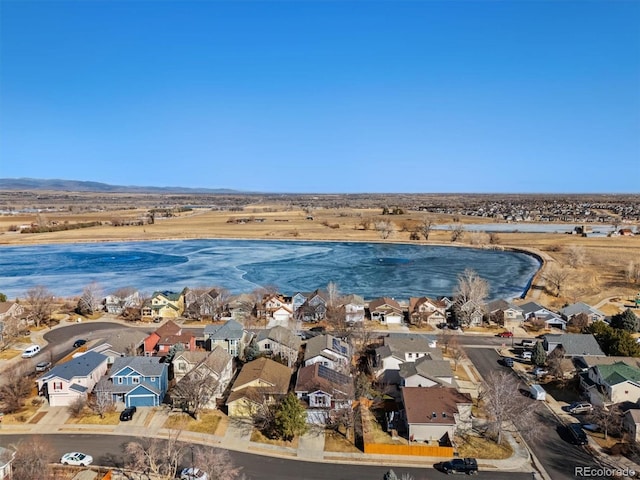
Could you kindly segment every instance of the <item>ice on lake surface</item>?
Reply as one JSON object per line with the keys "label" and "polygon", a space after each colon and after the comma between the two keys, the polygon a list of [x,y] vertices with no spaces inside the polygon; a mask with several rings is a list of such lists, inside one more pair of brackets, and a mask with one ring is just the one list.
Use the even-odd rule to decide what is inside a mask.
{"label": "ice on lake surface", "polygon": [[405,244],[239,240],[184,240],[176,241],[98,243],[0,247],[0,291],[10,298],[21,297],[31,287],[42,284],[58,296],[77,296],[89,283],[98,282],[106,294],[123,287],[131,286],[145,293],[161,290],[180,290],[185,287],[221,286],[236,294],[251,291],[259,287],[276,286],[280,292],[287,294],[323,288],[331,281],[336,283],[341,293],[355,293],[367,299],[383,296],[405,299],[409,297],[451,295],[457,282],[457,276],[467,268],[473,269],[490,283],[492,298],[511,298],[520,296],[539,267],[538,261],[530,255],[513,252],[442,246],[429,246]]}

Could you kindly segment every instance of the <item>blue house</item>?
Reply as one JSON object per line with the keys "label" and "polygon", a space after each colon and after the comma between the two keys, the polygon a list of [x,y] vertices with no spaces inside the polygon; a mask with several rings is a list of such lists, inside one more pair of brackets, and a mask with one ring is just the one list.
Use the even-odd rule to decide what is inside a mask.
{"label": "blue house", "polygon": [[112,385],[110,389],[115,402],[124,402],[126,407],[133,406],[139,407],[146,406],[158,406],[163,400],[168,388],[168,364],[162,363],[162,357],[122,357],[116,358],[111,368],[110,378]]}

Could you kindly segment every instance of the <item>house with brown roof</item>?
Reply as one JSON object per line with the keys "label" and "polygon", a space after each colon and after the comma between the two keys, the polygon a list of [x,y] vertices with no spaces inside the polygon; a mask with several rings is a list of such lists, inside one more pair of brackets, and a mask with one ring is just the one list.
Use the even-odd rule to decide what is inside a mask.
{"label": "house with brown roof", "polygon": [[369,310],[371,319],[379,321],[382,324],[401,324],[404,319],[404,313],[402,308],[398,302],[395,299],[386,297],[375,299],[369,302]]}
{"label": "house with brown roof", "polygon": [[143,345],[143,352],[145,356],[158,355],[164,356],[168,354],[172,346],[179,345],[181,349],[185,350],[194,351],[196,348],[194,335],[183,331],[182,327],[171,320],[168,320],[155,331],[145,338]]}
{"label": "house with brown roof", "polygon": [[256,315],[258,318],[265,319],[269,325],[273,326],[278,325],[287,325],[289,321],[293,318],[293,307],[291,298],[282,294],[276,293],[269,293],[264,295],[261,302],[256,308]]}
{"label": "house with brown roof", "polygon": [[411,297],[409,300],[409,319],[411,324],[416,325],[422,325],[427,324],[435,326],[446,321],[446,303],[437,300],[433,300],[427,297]]}
{"label": "house with brown roof", "polygon": [[404,387],[402,391],[403,415],[408,430],[409,440],[413,442],[425,442],[442,446],[451,446],[456,432],[467,431],[471,428],[471,420],[472,398],[468,393],[460,393],[456,389],[444,387]]}
{"label": "house with brown roof", "polygon": [[25,315],[25,311],[24,307],[20,304],[16,302],[8,301],[0,302],[0,322],[1,322],[11,317],[18,319]]}
{"label": "house with brown roof", "polygon": [[226,402],[229,417],[248,417],[264,403],[271,404],[281,399],[287,394],[292,373],[291,369],[268,358],[262,357],[245,364],[231,387],[231,392]]}
{"label": "house with brown roof", "polygon": [[294,390],[298,398],[307,405],[307,422],[315,424],[325,424],[331,412],[344,408],[351,408],[354,397],[354,387],[353,378],[317,363],[299,369],[296,384]]}

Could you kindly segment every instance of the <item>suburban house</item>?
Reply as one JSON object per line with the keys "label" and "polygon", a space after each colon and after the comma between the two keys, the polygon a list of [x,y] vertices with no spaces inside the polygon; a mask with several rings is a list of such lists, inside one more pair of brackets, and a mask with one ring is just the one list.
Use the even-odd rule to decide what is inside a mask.
{"label": "suburban house", "polygon": [[300,300],[300,296],[304,296],[305,298],[304,302],[300,305],[296,305],[295,314],[296,321],[308,322],[313,323],[323,320],[326,316],[327,311],[328,295],[326,292],[319,290],[314,290],[316,291],[306,294],[297,294],[296,300]]}
{"label": "suburban house", "polygon": [[543,306],[535,302],[528,302],[520,306],[523,315],[526,321],[537,320],[542,320],[545,324],[546,329],[555,328],[565,330],[567,321],[557,314],[549,310]]}
{"label": "suburban house", "polygon": [[267,322],[272,321],[277,324],[285,325],[293,316],[292,298],[278,293],[269,293],[264,295],[259,305],[256,306],[256,317],[267,320]]}
{"label": "suburban house", "polygon": [[447,318],[446,313],[446,304],[442,302],[425,297],[411,297],[409,300],[409,319],[411,324],[416,325],[420,325],[427,324],[435,326],[441,323],[446,323]]}
{"label": "suburban house", "polygon": [[142,308],[141,313],[143,319],[172,318],[179,318],[184,312],[184,298],[185,290],[178,293],[169,291],[154,292],[150,300],[145,303]]}
{"label": "suburban house", "polygon": [[[217,405],[217,400],[221,399],[233,376],[234,371],[233,366],[233,357],[226,352],[222,347],[218,346],[211,352],[203,351],[189,352],[187,351],[177,354],[173,361],[174,371],[174,377],[178,387],[185,378],[190,379],[200,379],[209,378],[210,382],[202,382],[202,385],[207,387],[207,391],[202,393],[208,397],[207,401],[200,407],[214,409]],[[180,388],[176,388],[172,394],[173,399],[180,401]]]}
{"label": "suburban house", "polygon": [[251,316],[256,306],[252,295],[244,293],[234,297],[228,302],[227,307],[229,318],[238,321],[243,321]]}
{"label": "suburban house", "polygon": [[498,299],[488,303],[486,309],[490,321],[504,326],[505,328],[510,329],[521,326],[525,319],[522,308],[510,302],[503,299]]}
{"label": "suburban house", "polygon": [[480,326],[483,321],[485,313],[485,305],[482,304],[473,300],[468,300],[454,309],[459,318],[458,319],[459,323],[464,323],[469,326]]}
{"label": "suburban house", "polygon": [[427,357],[432,360],[441,360],[443,359],[441,350],[436,346],[436,341],[429,336],[417,334],[405,335],[391,334],[383,338],[383,346],[378,347],[375,351],[374,367],[375,365],[377,377],[383,377],[385,383],[401,384],[400,371],[400,364],[407,362],[414,362],[423,357]]}
{"label": "suburban house", "polygon": [[228,417],[248,417],[263,403],[273,403],[282,398],[287,394],[292,373],[291,369],[277,362],[267,358],[262,357],[245,364],[232,385],[226,404],[228,409]]}
{"label": "suburban house", "polygon": [[304,359],[304,365],[308,366],[315,363],[319,363],[331,369],[345,373],[349,371],[351,362],[351,352],[350,345],[345,341],[328,334],[314,337],[308,340],[306,344]]}
{"label": "suburban house", "polygon": [[436,360],[432,359],[428,356],[424,356],[413,362],[405,362],[400,365],[399,375],[402,380],[402,387],[430,387],[437,386],[456,387],[453,371],[449,360]]}
{"label": "suburban house", "polygon": [[121,296],[113,294],[107,295],[104,300],[105,309],[109,314],[120,315],[124,313],[126,309],[140,307],[141,301],[139,292],[135,291],[125,296]]}
{"label": "suburban house", "polygon": [[114,402],[124,402],[126,407],[133,406],[139,407],[146,406],[159,406],[163,401],[168,388],[168,364],[163,362],[161,357],[149,357],[138,356],[134,357],[120,357],[115,360],[111,368],[109,378],[111,382],[110,390]]}
{"label": "suburban house", "polygon": [[257,335],[256,341],[259,351],[267,355],[274,356],[279,356],[287,361],[288,367],[293,367],[299,356],[301,345],[301,339],[291,330],[281,326],[276,326],[267,330],[260,330]]}
{"label": "suburban house", "polygon": [[634,442],[640,442],[640,409],[630,409],[625,411],[623,417],[623,429],[628,432],[629,432],[631,440]]}
{"label": "suburban house", "polygon": [[187,289],[185,296],[185,308],[184,315],[188,318],[198,319],[207,318],[218,320],[223,316],[227,308],[226,301],[226,295],[223,295],[222,292],[215,289]]}
{"label": "suburban house", "polygon": [[440,446],[451,446],[456,433],[460,431],[468,431],[471,427],[471,418],[472,400],[470,395],[466,393],[461,393],[452,388],[440,387],[429,388],[421,387],[403,387],[402,392],[402,400],[404,407],[404,419],[408,428],[409,441],[414,442],[425,442],[431,444],[436,443]]}
{"label": "suburban house", "polygon": [[22,318],[25,314],[25,310],[23,306],[16,302],[8,301],[0,302],[0,323],[1,323],[10,318],[13,318],[18,320],[22,320]]}
{"label": "suburban house", "polygon": [[68,406],[78,399],[87,399],[89,394],[100,379],[107,371],[107,356],[96,352],[89,351],[54,367],[37,380],[38,392],[47,398],[50,406]]}
{"label": "suburban house", "polygon": [[371,320],[376,320],[383,324],[401,324],[404,319],[404,313],[402,308],[400,305],[395,299],[386,297],[375,299],[369,302],[369,311]]}
{"label": "suburban house", "polygon": [[629,365],[623,362],[617,362],[612,364],[604,364],[591,366],[588,371],[580,374],[580,385],[592,404],[597,405],[604,405],[617,404],[623,402],[628,402],[636,404],[640,401],[640,369]]}
{"label": "suburban house", "polygon": [[341,306],[344,310],[345,320],[348,324],[364,321],[365,319],[365,303],[362,297],[354,294],[350,294],[342,298],[340,302]]}
{"label": "suburban house", "polygon": [[172,346],[176,346],[180,349],[193,351],[196,347],[194,334],[183,332],[183,328],[171,320],[169,320],[153,332],[143,341],[143,351],[145,356],[156,355],[164,356],[168,354]]}
{"label": "suburban house", "polygon": [[307,412],[307,422],[315,424],[325,424],[331,411],[343,408],[351,408],[354,396],[354,385],[351,377],[324,366],[319,363],[299,368],[296,384],[294,390],[298,398],[305,402],[308,407]]}
{"label": "suburban house", "polygon": [[590,324],[596,321],[605,321],[606,317],[604,313],[597,309],[583,302],[578,302],[561,309],[559,312],[565,320],[570,321],[574,316],[581,314],[585,314],[587,317]]}
{"label": "suburban house", "polygon": [[135,356],[138,352],[142,350],[144,340],[148,337],[144,332],[139,330],[130,329],[125,332],[119,331],[105,338],[98,340],[91,350],[102,354],[108,356],[108,365],[112,365],[116,358],[124,356]]}
{"label": "suburban house", "polygon": [[15,451],[11,449],[0,447],[0,480],[11,480],[12,476],[12,463],[14,459],[15,455]]}
{"label": "suburban house", "polygon": [[238,322],[234,320],[229,320],[222,324],[208,325],[204,329],[204,337],[207,344],[207,349],[212,351],[215,346],[220,346],[232,356],[242,358],[244,354],[244,349],[251,341],[252,335]]}
{"label": "suburban house", "polygon": [[548,355],[560,346],[562,348],[564,357],[605,356],[593,334],[568,334],[548,334],[543,337],[543,347]]}

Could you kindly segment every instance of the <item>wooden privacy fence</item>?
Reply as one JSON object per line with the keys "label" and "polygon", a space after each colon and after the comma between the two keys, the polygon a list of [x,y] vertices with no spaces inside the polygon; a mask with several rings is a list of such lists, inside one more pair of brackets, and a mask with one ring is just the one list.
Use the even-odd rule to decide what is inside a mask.
{"label": "wooden privacy fence", "polygon": [[446,457],[454,457],[454,448],[450,447],[422,445],[397,445],[391,444],[369,443],[364,442],[364,452],[367,454],[394,455],[421,456]]}

